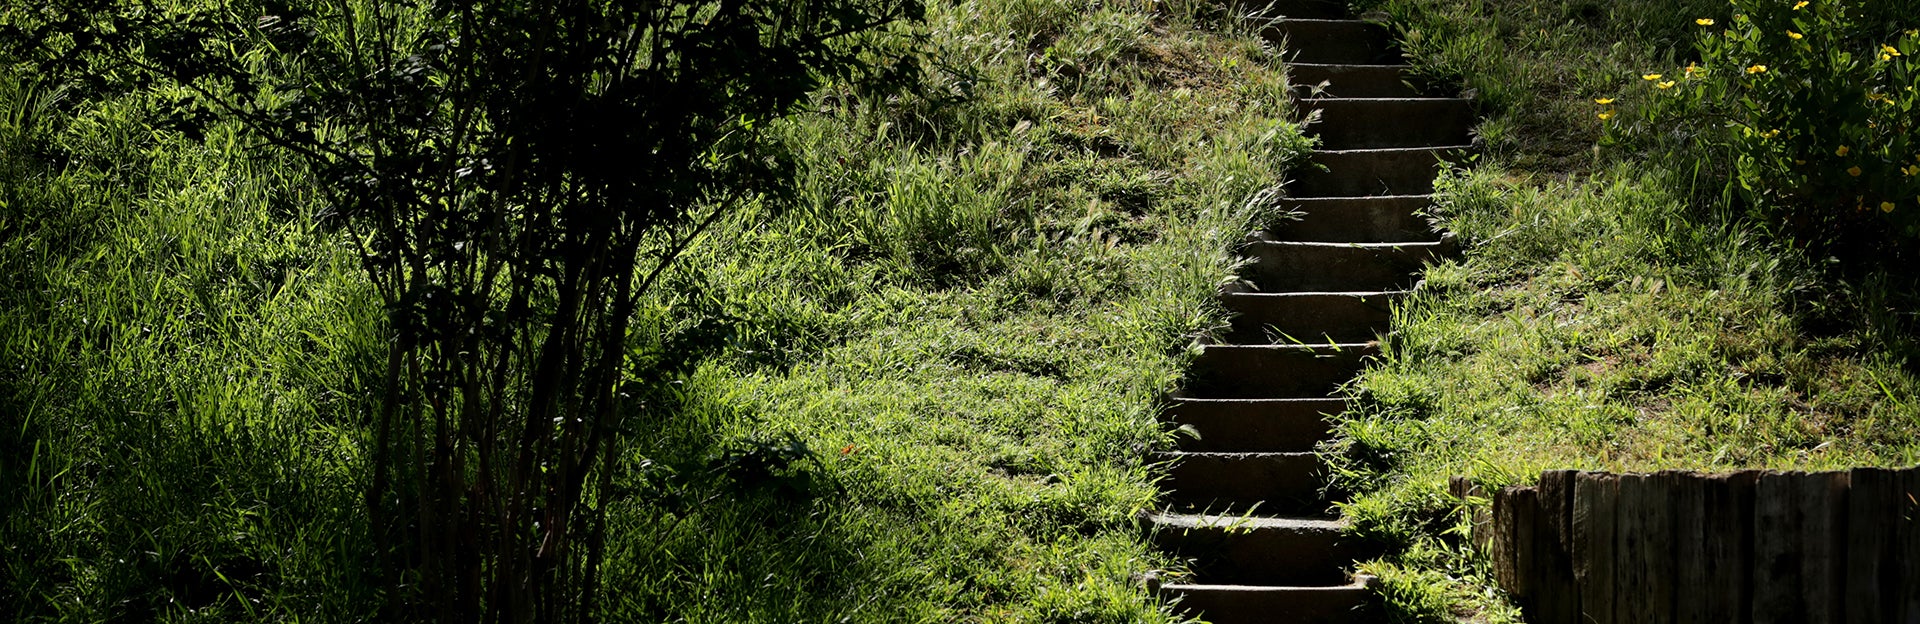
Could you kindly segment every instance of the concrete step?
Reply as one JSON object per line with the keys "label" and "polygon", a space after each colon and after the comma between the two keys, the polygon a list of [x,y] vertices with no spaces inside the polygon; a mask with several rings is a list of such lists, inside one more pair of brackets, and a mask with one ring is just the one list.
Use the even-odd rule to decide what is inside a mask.
{"label": "concrete step", "polygon": [[1273,240],[1292,241],[1359,242],[1369,243],[1433,241],[1439,236],[1431,224],[1419,213],[1431,207],[1433,199],[1428,195],[1352,197],[1294,199],[1284,201],[1282,206],[1305,214],[1300,220],[1283,222],[1271,227],[1268,232]]}
{"label": "concrete step", "polygon": [[1318,98],[1301,101],[1301,108],[1321,111],[1318,122],[1308,127],[1309,132],[1319,137],[1323,148],[1333,150],[1444,146],[1467,144],[1471,141],[1470,131],[1476,119],[1470,100],[1453,98]]}
{"label": "concrete step", "polygon": [[1222,453],[1168,452],[1158,458],[1173,463],[1167,477],[1159,486],[1167,493],[1170,510],[1183,512],[1244,513],[1254,512],[1272,515],[1325,515],[1331,506],[1321,497],[1325,469],[1320,459],[1312,453]]}
{"label": "concrete step", "polygon": [[1343,0],[1240,0],[1232,4],[1233,15],[1255,20],[1294,19],[1339,19],[1347,17],[1349,13]]}
{"label": "concrete step", "polygon": [[1425,147],[1315,151],[1311,157],[1311,164],[1295,169],[1296,179],[1290,191],[1293,197],[1304,198],[1416,195],[1431,194],[1440,162],[1463,158],[1472,148],[1467,145],[1444,147]]}
{"label": "concrete step", "polygon": [[1287,64],[1291,86],[1305,93],[1312,93],[1321,98],[1403,98],[1420,97],[1422,90],[1411,84],[1406,65],[1364,65],[1301,63]]}
{"label": "concrete step", "polygon": [[1345,411],[1345,400],[1337,398],[1310,399],[1176,399],[1166,411],[1170,421],[1177,425],[1191,427],[1200,437],[1182,439],[1180,450],[1192,452],[1306,452],[1328,437],[1330,426],[1328,416]]}
{"label": "concrete step", "polygon": [[1307,342],[1337,342],[1360,343],[1374,340],[1389,329],[1391,319],[1390,306],[1409,291],[1375,292],[1230,293],[1223,296],[1223,304],[1236,314],[1225,340],[1233,344],[1247,345]]}
{"label": "concrete step", "polygon": [[1395,64],[1404,60],[1395,46],[1391,32],[1381,25],[1363,21],[1346,19],[1284,19],[1267,25],[1261,29],[1262,37],[1282,48],[1290,61],[1296,63],[1329,64]]}
{"label": "concrete step", "polygon": [[1348,584],[1328,587],[1289,587],[1199,584],[1169,584],[1160,586],[1159,594],[1178,601],[1179,609],[1199,616],[1215,624],[1356,624],[1386,621],[1384,613],[1372,595],[1371,578],[1363,576]]}
{"label": "concrete step", "polygon": [[1273,398],[1323,398],[1332,396],[1340,384],[1350,379],[1363,368],[1365,359],[1377,355],[1377,345],[1356,343],[1325,345],[1207,345],[1192,366],[1185,397],[1232,399]]}
{"label": "concrete step", "polygon": [[1148,517],[1157,545],[1190,561],[1195,581],[1209,583],[1234,583],[1291,586],[1333,586],[1348,582],[1345,569],[1358,559],[1369,555],[1357,540],[1345,535],[1346,522],[1334,519],[1158,513]]}
{"label": "concrete step", "polygon": [[1330,243],[1259,241],[1250,244],[1246,252],[1256,260],[1243,270],[1243,277],[1250,281],[1262,292],[1319,292],[1407,290],[1417,282],[1417,274],[1425,264],[1451,252],[1453,246],[1450,238],[1441,241],[1422,243]]}

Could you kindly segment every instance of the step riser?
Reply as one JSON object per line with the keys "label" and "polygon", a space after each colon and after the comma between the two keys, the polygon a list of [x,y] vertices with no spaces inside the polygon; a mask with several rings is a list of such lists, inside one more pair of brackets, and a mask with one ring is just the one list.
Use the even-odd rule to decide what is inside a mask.
{"label": "step riser", "polygon": [[1318,64],[1398,64],[1404,59],[1395,48],[1389,31],[1379,25],[1350,20],[1296,20],[1279,21],[1261,31],[1262,36],[1277,46],[1282,46],[1291,62]]}
{"label": "step riser", "polygon": [[1198,586],[1165,586],[1160,592],[1170,599],[1179,599],[1180,609],[1186,612],[1204,614],[1207,621],[1217,624],[1339,624],[1384,621],[1384,616],[1370,598],[1366,589],[1354,587],[1316,588],[1229,588]]}
{"label": "step riser", "polygon": [[1202,398],[1258,399],[1263,398],[1315,398],[1332,396],[1340,384],[1350,379],[1363,368],[1365,358],[1375,354],[1377,350],[1368,348],[1350,348],[1340,353],[1324,352],[1319,353],[1288,349],[1217,345],[1207,347],[1191,368],[1190,396]]}
{"label": "step riser", "polygon": [[1293,197],[1308,198],[1375,196],[1384,195],[1430,195],[1433,190],[1440,163],[1462,149],[1407,149],[1371,151],[1318,151],[1311,156],[1312,164],[1327,167],[1324,171],[1312,165],[1295,168],[1296,181],[1291,189]]}
{"label": "step riser", "polygon": [[1235,344],[1286,344],[1286,336],[1305,343],[1330,339],[1337,342],[1364,342],[1374,340],[1390,328],[1393,297],[1386,295],[1361,296],[1355,295],[1310,295],[1280,296],[1253,294],[1234,294],[1225,298],[1223,303],[1236,314],[1226,341]]}
{"label": "step riser", "polygon": [[1285,0],[1270,2],[1255,0],[1242,0],[1232,4],[1233,16],[1246,16],[1250,19],[1267,20],[1284,18],[1297,19],[1343,19],[1349,15],[1344,2],[1329,0]]}
{"label": "step riser", "polygon": [[1411,288],[1424,264],[1436,258],[1437,247],[1432,245],[1382,247],[1308,246],[1255,242],[1247,251],[1257,261],[1247,269],[1245,276],[1264,292],[1315,292],[1349,290],[1387,291]]}
{"label": "step riser", "polygon": [[1263,515],[1300,513],[1313,514],[1324,513],[1329,506],[1320,497],[1325,470],[1318,458],[1311,454],[1286,455],[1184,455],[1170,471],[1162,486],[1171,492],[1171,502],[1182,511],[1204,511],[1212,513],[1238,513],[1254,510]]}
{"label": "step riser", "polygon": [[1300,220],[1284,222],[1273,227],[1270,233],[1274,240],[1372,243],[1421,242],[1436,240],[1438,235],[1424,217],[1415,213],[1431,208],[1431,198],[1427,196],[1403,197],[1294,199],[1284,203],[1285,207],[1305,214]]}
{"label": "step riser", "polygon": [[1195,580],[1202,583],[1307,586],[1337,585],[1346,582],[1345,568],[1366,554],[1333,531],[1295,531],[1273,530],[1231,531],[1225,529],[1206,528],[1182,530],[1165,530],[1156,534],[1156,541],[1163,548],[1191,560]]}
{"label": "step riser", "polygon": [[1475,117],[1465,100],[1420,100],[1416,99],[1378,100],[1326,99],[1303,103],[1302,107],[1320,110],[1320,120],[1308,129],[1319,137],[1323,148],[1333,150],[1464,145],[1470,142],[1470,131]]}
{"label": "step riser", "polygon": [[1168,409],[1168,417],[1174,424],[1193,428],[1201,437],[1182,439],[1180,450],[1198,452],[1306,452],[1328,437],[1330,429],[1328,415],[1344,411],[1344,400],[1332,399],[1315,401],[1179,401]]}
{"label": "step riser", "polygon": [[[1300,92],[1318,97],[1349,98],[1400,98],[1421,96],[1421,91],[1408,84],[1408,78],[1400,66],[1360,65],[1326,65],[1294,64],[1289,66],[1291,85]],[[1322,89],[1316,93],[1312,90],[1317,87]]]}

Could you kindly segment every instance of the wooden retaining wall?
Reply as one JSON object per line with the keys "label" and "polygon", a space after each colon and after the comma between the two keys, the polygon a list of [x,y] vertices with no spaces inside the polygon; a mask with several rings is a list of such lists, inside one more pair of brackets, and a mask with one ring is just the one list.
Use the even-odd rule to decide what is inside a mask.
{"label": "wooden retaining wall", "polygon": [[1485,539],[1498,582],[1515,598],[1532,624],[1650,624],[1707,622],[1745,624],[1920,624],[1920,470],[1862,469],[1837,472],[1747,472],[1713,475],[1688,473],[1624,474],[1566,471],[1545,471],[1536,487],[1509,487],[1495,493]]}

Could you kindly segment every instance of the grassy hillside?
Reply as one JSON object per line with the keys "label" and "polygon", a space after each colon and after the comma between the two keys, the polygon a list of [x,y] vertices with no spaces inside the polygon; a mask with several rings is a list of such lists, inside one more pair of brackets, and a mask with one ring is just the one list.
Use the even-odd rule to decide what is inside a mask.
{"label": "grassy hillside", "polygon": [[1384,576],[1399,615],[1407,621],[1510,621],[1518,616],[1499,597],[1466,536],[1467,516],[1483,499],[1462,507],[1445,493],[1449,475],[1466,475],[1485,488],[1531,482],[1542,469],[1651,470],[1807,469],[1920,463],[1920,360],[1916,360],[1915,283],[1895,268],[1847,266],[1816,241],[1794,241],[1774,224],[1749,218],[1714,171],[1688,168],[1627,146],[1599,147],[1601,100],[1641,85],[1644,72],[1687,64],[1696,19],[1729,20],[1725,2],[1451,2],[1384,0],[1364,3],[1396,21],[1417,64],[1478,94],[1489,117],[1480,132],[1488,157],[1443,179],[1436,214],[1466,245],[1464,256],[1430,269],[1423,291],[1398,310],[1382,361],[1351,386],[1358,406],[1339,427],[1348,440],[1329,451],[1358,495],[1345,512],[1365,531],[1401,546],[1402,552],[1366,566]]}
{"label": "grassy hillside", "polygon": [[[1172,620],[1131,576],[1178,564],[1146,547],[1133,516],[1155,498],[1147,452],[1167,444],[1155,404],[1175,384],[1194,336],[1222,320],[1211,295],[1232,270],[1228,246],[1262,218],[1285,167],[1307,147],[1289,116],[1278,58],[1195,3],[980,0],[935,3],[927,29],[934,67],[920,96],[871,103],[830,91],[779,130],[804,158],[796,202],[748,206],[705,239],[643,315],[646,341],[722,345],[671,399],[676,417],[633,431],[609,548],[606,614],[614,621],[757,622],[838,621],[1148,622]],[[165,129],[163,93],[87,102],[15,72],[0,84],[0,496],[0,586],[0,617],[12,621],[376,621],[395,592],[378,584],[360,500],[370,406],[386,349],[381,310],[341,235],[321,228],[302,174],[228,127],[196,141]]]}

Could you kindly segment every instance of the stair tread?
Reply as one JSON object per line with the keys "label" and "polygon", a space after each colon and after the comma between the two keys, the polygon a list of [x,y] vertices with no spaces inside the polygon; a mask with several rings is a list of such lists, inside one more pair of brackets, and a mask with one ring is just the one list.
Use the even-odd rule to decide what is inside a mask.
{"label": "stair tread", "polygon": [[[1399,153],[1429,151],[1469,150],[1474,147],[1469,144],[1405,147],[1359,148],[1345,149],[1316,149],[1311,153],[1318,154],[1337,154],[1341,155],[1379,153]],[[1395,195],[1370,195],[1357,197],[1386,197]],[[1429,194],[1410,194],[1414,195],[1431,195]]]}
{"label": "stair tread", "polygon": [[1300,99],[1301,103],[1306,105],[1323,104],[1360,104],[1394,102],[1433,103],[1445,103],[1470,104],[1473,100],[1465,98],[1429,96],[1416,96],[1412,97],[1313,97]]}
{"label": "stair tread", "polygon": [[1323,242],[1323,240],[1261,240],[1260,244],[1269,244],[1269,246],[1284,246],[1284,248],[1361,248],[1361,250],[1398,250],[1398,248],[1433,248],[1446,244],[1446,240],[1407,240],[1407,242]]}
{"label": "stair tread", "polygon": [[1342,353],[1349,350],[1362,351],[1370,351],[1377,348],[1377,343],[1370,341],[1366,342],[1344,342],[1293,344],[1259,344],[1251,345],[1229,344],[1217,344],[1207,345],[1202,349],[1254,349],[1303,352],[1308,351],[1328,351],[1330,355]]}
{"label": "stair tread", "polygon": [[1199,590],[1261,592],[1311,592],[1346,591],[1363,592],[1368,591],[1369,584],[1363,581],[1351,581],[1340,585],[1311,585],[1299,586],[1277,585],[1223,584],[1199,583],[1163,584],[1160,589],[1170,591],[1192,591]]}
{"label": "stair tread", "polygon": [[1412,65],[1401,63],[1385,63],[1381,64],[1367,63],[1331,63],[1309,62],[1297,62],[1287,64],[1294,67],[1313,69],[1334,68],[1379,69],[1391,68],[1397,70],[1409,71],[1413,69]]}
{"label": "stair tread", "polygon": [[1257,291],[1229,293],[1226,297],[1271,298],[1339,297],[1369,298],[1374,297],[1391,297],[1408,295],[1415,291],[1409,289],[1399,290],[1369,291],[1327,291],[1261,292]]}
{"label": "stair tread", "polygon": [[1308,451],[1292,452],[1268,451],[1244,452],[1200,451],[1179,451],[1163,451],[1159,454],[1175,458],[1185,458],[1189,457],[1219,459],[1256,459],[1312,456],[1316,454]]}
{"label": "stair tread", "polygon": [[1329,518],[1294,516],[1258,516],[1169,512],[1163,511],[1151,514],[1148,519],[1156,525],[1187,529],[1279,530],[1310,531],[1345,531],[1351,524],[1343,518]]}

